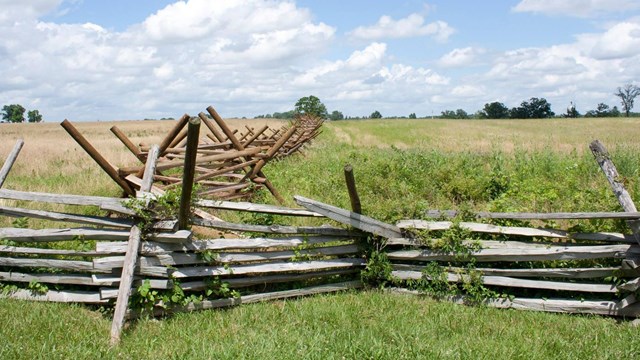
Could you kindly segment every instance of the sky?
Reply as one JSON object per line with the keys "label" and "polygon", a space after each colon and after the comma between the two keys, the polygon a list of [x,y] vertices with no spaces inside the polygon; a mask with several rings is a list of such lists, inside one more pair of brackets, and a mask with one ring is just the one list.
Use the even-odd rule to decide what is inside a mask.
{"label": "sky", "polygon": [[447,110],[463,109],[472,115],[487,103],[498,101],[511,108],[534,97],[547,99],[556,113],[564,113],[572,101],[582,115],[601,103],[621,107],[614,91],[625,84],[640,85],[640,0],[435,0],[431,1],[331,0],[316,1],[236,0],[190,0],[186,1],[148,0],[0,0],[0,105],[20,104],[29,110],[38,109],[46,122],[67,119],[74,121],[176,118],[185,113],[196,115],[212,104],[223,117],[247,117],[291,110],[300,97],[317,95],[330,111],[339,110],[346,116],[367,116],[377,109],[384,116],[433,116]]}

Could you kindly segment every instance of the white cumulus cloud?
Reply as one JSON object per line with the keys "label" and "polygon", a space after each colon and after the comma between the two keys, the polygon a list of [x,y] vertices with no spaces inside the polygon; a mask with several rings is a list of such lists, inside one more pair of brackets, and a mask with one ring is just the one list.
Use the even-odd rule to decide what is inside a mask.
{"label": "white cumulus cloud", "polygon": [[423,16],[418,14],[412,14],[405,18],[395,20],[389,16],[382,16],[375,25],[358,27],[349,33],[350,36],[355,39],[368,40],[374,40],[400,38],[405,38],[423,36],[430,36],[441,42],[447,41],[448,39],[455,31],[449,24],[443,21],[437,21],[426,24]]}
{"label": "white cumulus cloud", "polygon": [[539,13],[547,15],[579,17],[591,17],[599,15],[603,13],[616,12],[622,13],[626,11],[640,8],[640,3],[636,0],[523,0],[511,9],[516,12],[526,12]]}
{"label": "white cumulus cloud", "polygon": [[444,55],[439,59],[438,64],[444,67],[463,67],[473,65],[478,62],[478,57],[485,53],[485,50],[481,48],[466,47],[464,48],[457,48]]}

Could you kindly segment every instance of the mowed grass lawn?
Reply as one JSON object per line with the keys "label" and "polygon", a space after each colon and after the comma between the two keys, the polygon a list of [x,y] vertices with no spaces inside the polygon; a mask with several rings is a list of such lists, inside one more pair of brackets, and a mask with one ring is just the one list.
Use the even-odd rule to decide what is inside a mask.
{"label": "mowed grass lawn", "polygon": [[[640,354],[640,329],[625,321],[595,316],[577,316],[460,306],[420,297],[373,291],[362,291],[256,304],[221,310],[177,315],[166,319],[136,321],[125,331],[120,347],[108,348],[110,318],[95,309],[72,305],[0,300],[0,359],[166,358],[391,359],[438,358],[605,359],[638,358]],[[633,197],[638,201],[640,165],[640,119],[590,119],[586,120],[480,121],[409,120],[351,121],[326,123],[322,136],[302,155],[267,165],[264,170],[292,206],[291,195],[298,194],[347,208],[349,204],[341,168],[347,163],[353,164],[365,213],[387,221],[416,216],[428,208],[464,208],[512,211],[590,211],[621,210],[587,148],[590,141],[599,138],[609,149]],[[4,159],[19,136],[27,142],[4,188],[65,193],[119,196],[118,188],[57,124],[0,124],[0,156]],[[114,123],[77,123],[79,130],[116,166],[136,165],[136,161],[108,130]],[[173,123],[164,121],[115,122],[134,142],[157,143]],[[617,223],[597,225],[614,230],[625,224]],[[238,127],[254,122],[241,120],[229,122]],[[255,200],[274,203],[267,193]],[[3,219],[4,226],[10,226],[11,219]]]}

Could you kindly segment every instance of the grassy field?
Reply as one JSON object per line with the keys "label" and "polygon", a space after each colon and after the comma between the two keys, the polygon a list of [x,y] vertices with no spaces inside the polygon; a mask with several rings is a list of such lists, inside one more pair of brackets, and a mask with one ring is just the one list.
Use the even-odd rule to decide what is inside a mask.
{"label": "grassy field", "polygon": [[[389,358],[526,358],[531,359],[634,358],[639,356],[640,340],[638,329],[605,317],[555,315],[457,306],[420,297],[411,297],[371,291],[249,305],[232,309],[180,315],[160,321],[146,320],[137,322],[125,332],[121,347],[108,349],[109,317],[85,307],[0,300],[0,358],[255,358]],[[344,207],[350,206],[341,168],[347,163],[353,164],[365,213],[386,221],[419,216],[429,208],[510,211],[592,211],[619,210],[619,206],[588,149],[589,142],[597,137],[607,146],[634,199],[640,202],[640,142],[640,119],[582,119],[576,120],[492,121],[396,120],[327,122],[321,137],[302,155],[265,166],[265,172],[290,203],[294,193]],[[19,136],[25,139],[25,146],[4,187],[23,190],[118,196],[118,188],[57,124],[0,124],[0,157],[4,159]],[[137,161],[108,130],[114,123],[76,123],[80,131],[116,166],[134,165]],[[157,143],[173,123],[168,121],[117,122],[118,126],[136,142]],[[623,230],[622,222],[580,224],[585,228]],[[229,121],[234,126],[261,126],[265,121]],[[275,203],[267,193],[254,200]]]}

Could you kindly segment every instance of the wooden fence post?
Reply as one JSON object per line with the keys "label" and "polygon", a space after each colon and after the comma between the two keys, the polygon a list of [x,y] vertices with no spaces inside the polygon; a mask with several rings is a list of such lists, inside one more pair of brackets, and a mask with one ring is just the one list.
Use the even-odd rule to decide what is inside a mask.
{"label": "wooden fence post", "polygon": [[1,188],[8,175],[9,171],[10,171],[20,151],[24,144],[24,142],[22,139],[18,139],[11,152],[8,156],[1,169],[0,170],[0,188]]}
{"label": "wooden fence post", "polygon": [[145,155],[141,153],[141,152],[133,143],[118,127],[114,125],[110,129],[111,132],[131,151],[141,162],[145,162]]}
{"label": "wooden fence post", "polygon": [[[592,152],[610,184],[614,193],[625,212],[637,212],[637,209],[629,193],[625,188],[623,183],[619,181],[619,174],[615,166],[611,160],[609,154],[603,144],[599,140],[594,140],[589,146]],[[640,277],[617,286],[617,289],[633,292],[637,291],[640,287]],[[640,244],[640,221],[639,219],[625,221],[631,229],[636,241]],[[634,258],[629,262],[623,262],[623,266],[628,266],[632,263],[635,268]],[[638,324],[637,318],[633,323]]]}
{"label": "wooden fence post", "polygon": [[117,171],[88,141],[66,118],[61,124],[61,125],[68,133],[98,164],[128,195],[135,195],[135,193],[128,183],[121,178],[119,176]]}
{"label": "wooden fence post", "polygon": [[[636,207],[629,193],[625,188],[623,183],[619,181],[620,176],[607,151],[603,144],[599,140],[594,140],[589,146],[592,152],[603,172],[609,182],[614,193],[625,212],[637,212]],[[631,229],[637,241],[640,245],[640,220],[627,220],[627,224]]]}
{"label": "wooden fence post", "polygon": [[345,179],[350,199],[352,210],[355,213],[360,214],[362,213],[360,200],[357,192],[355,180],[353,172],[353,167],[348,163],[344,168]]}
{"label": "wooden fence post", "polygon": [[199,137],[199,131],[201,122],[200,118],[195,117],[189,121],[183,174],[182,189],[178,218],[178,225],[180,230],[185,230],[188,226],[188,221],[190,217],[190,203],[195,173],[196,158],[197,154]]}
{"label": "wooden fence post", "polygon": [[[131,292],[135,267],[138,260],[138,254],[140,245],[141,231],[137,225],[133,225],[130,232],[129,238],[119,285],[117,300],[112,323],[110,344],[113,346],[119,343]],[[147,159],[146,168],[141,188],[141,192],[149,192],[152,186],[156,163],[159,153],[159,147],[155,144],[149,152]]]}

